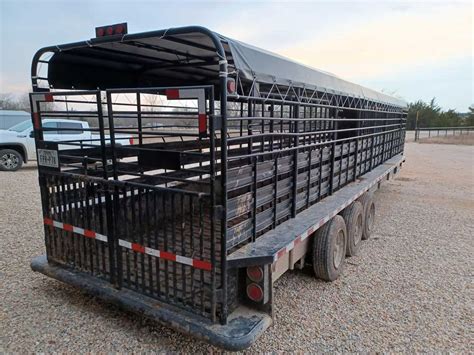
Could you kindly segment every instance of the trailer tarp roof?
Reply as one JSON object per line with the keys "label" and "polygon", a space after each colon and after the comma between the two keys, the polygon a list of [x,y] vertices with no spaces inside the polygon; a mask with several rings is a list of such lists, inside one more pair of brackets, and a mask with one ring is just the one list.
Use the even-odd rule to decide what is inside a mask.
{"label": "trailer tarp roof", "polygon": [[274,82],[287,85],[291,82],[297,86],[305,85],[306,87],[313,88],[325,89],[354,96],[405,107],[406,103],[402,100],[393,97],[364,87],[347,81],[327,72],[321,71],[271,52],[255,47],[233,39],[225,38],[229,45],[231,51],[235,66],[245,78],[251,80],[255,77],[260,81],[270,83]]}
{"label": "trailer tarp roof", "polygon": [[188,27],[125,35],[121,39],[113,38],[102,38],[81,42],[50,47],[55,53],[49,62],[48,71],[48,81],[54,88],[70,88],[83,89],[152,86],[157,84],[164,85],[193,85],[205,83],[218,84],[218,76],[219,68],[213,43],[210,34],[221,40],[227,58],[239,73],[240,77],[246,80],[256,79],[262,83],[287,85],[291,83],[295,86],[341,94],[402,107],[406,107],[406,103],[398,99],[344,80],[332,74],[319,70],[267,51],[198,27]]}

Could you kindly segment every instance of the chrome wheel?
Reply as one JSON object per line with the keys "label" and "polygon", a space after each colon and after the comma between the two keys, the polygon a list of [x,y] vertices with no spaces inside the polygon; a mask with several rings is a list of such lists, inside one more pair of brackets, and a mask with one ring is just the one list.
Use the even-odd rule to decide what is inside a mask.
{"label": "chrome wheel", "polygon": [[18,167],[19,163],[19,159],[18,158],[15,154],[11,153],[4,153],[0,158],[0,165],[6,170],[14,170]]}
{"label": "chrome wheel", "polygon": [[345,238],[344,231],[340,230],[336,237],[334,249],[333,254],[333,260],[334,268],[337,270],[342,263],[343,262],[346,250],[345,249]]}

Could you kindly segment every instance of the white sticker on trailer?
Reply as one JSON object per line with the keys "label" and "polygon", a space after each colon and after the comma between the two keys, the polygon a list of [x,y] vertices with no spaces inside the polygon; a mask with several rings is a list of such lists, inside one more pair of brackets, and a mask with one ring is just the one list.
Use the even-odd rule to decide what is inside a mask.
{"label": "white sticker on trailer", "polygon": [[59,164],[58,153],[56,150],[43,149],[39,149],[37,150],[38,158],[38,164],[42,166],[54,168],[59,168]]}

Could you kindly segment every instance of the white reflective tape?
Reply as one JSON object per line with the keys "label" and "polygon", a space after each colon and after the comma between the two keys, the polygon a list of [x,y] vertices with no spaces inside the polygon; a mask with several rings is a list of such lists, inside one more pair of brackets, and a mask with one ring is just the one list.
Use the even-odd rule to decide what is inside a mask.
{"label": "white reflective tape", "polygon": [[159,257],[160,257],[160,252],[161,251],[157,250],[147,247],[145,247],[145,253],[152,256]]}
{"label": "white reflective tape", "polygon": [[132,249],[132,244],[130,242],[123,240],[119,239],[119,246],[126,247],[124,248]]}
{"label": "white reflective tape", "polygon": [[95,239],[96,239],[100,241],[106,242],[108,241],[107,236],[101,235],[103,234],[96,233]]}
{"label": "white reflective tape", "polygon": [[286,250],[287,252],[291,251],[294,247],[294,241],[293,241],[287,245]]}
{"label": "white reflective tape", "polygon": [[73,226],[73,231],[74,233],[84,235],[84,229],[82,228],[77,227]]}
{"label": "white reflective tape", "polygon": [[183,257],[185,256],[176,255],[176,262],[188,265],[193,266],[193,260],[191,258]]}
{"label": "white reflective tape", "polygon": [[63,229],[63,224],[62,222],[54,221],[53,222],[53,226],[57,228]]}

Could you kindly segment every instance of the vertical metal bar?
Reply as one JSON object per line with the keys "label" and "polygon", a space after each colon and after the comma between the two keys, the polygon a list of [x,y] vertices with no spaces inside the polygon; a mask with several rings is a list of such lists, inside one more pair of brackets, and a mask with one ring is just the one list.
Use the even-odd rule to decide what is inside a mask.
{"label": "vertical metal bar", "polygon": [[323,165],[323,158],[325,147],[324,145],[321,145],[319,151],[320,155],[319,164],[318,191],[317,201],[319,201],[322,197],[322,190],[321,192],[322,184]]}
{"label": "vertical metal bar", "polygon": [[[185,244],[185,222],[186,224],[185,215],[185,201],[184,203],[185,195],[180,193],[180,207],[179,207],[181,219],[180,222],[180,236],[181,246],[180,255],[187,256]],[[182,283],[181,287],[182,289],[182,301],[185,306],[186,304],[186,269],[190,266],[186,266],[183,264],[181,264],[181,273]]]}
{"label": "vertical metal bar", "polygon": [[[293,142],[293,146],[295,147],[293,155],[293,161],[292,184],[292,197],[291,216],[292,218],[296,217],[297,203],[297,191],[298,169],[298,158],[299,148],[298,150],[299,142],[299,124],[298,120],[295,120],[294,123],[293,133],[297,134],[296,135]],[[293,105],[294,112],[292,117],[296,119],[300,117],[299,116],[300,104]],[[300,89],[297,89],[298,97],[300,93]]]}
{"label": "vertical metal bar", "polygon": [[258,166],[257,161],[258,161],[257,157],[252,157],[253,174],[252,177],[252,242],[256,240],[257,226],[257,184]]}
{"label": "vertical metal bar", "polygon": [[[216,205],[216,198],[215,194],[216,188],[216,171],[215,164],[216,160],[215,145],[215,117],[214,94],[213,87],[210,91],[206,89],[206,95],[209,99],[210,135],[210,196],[211,211],[210,209],[211,216],[210,220],[211,226],[210,254],[210,259],[212,267],[211,272],[211,319],[214,323],[216,319],[216,307],[217,299],[216,294],[217,290],[216,281],[216,257],[215,253],[216,243],[216,227],[217,211],[219,210]],[[220,211],[221,213],[225,213],[225,211]],[[224,226],[220,227],[224,229]]]}
{"label": "vertical metal bar", "polygon": [[[357,177],[357,171],[359,150],[360,130],[360,120],[362,117],[362,113],[361,111],[357,111],[357,121],[356,125],[357,131],[356,129],[355,148],[355,156],[354,160],[353,177],[353,181],[356,181]],[[359,174],[361,174],[361,169],[359,169]],[[362,151],[361,153],[361,159],[362,157]]]}
{"label": "vertical metal bar", "polygon": [[[221,125],[221,205],[224,211],[227,211],[227,128],[227,90],[223,89],[220,92],[220,103]],[[227,238],[227,214],[226,212],[221,215],[221,262],[222,306],[222,310],[220,320],[222,324],[226,324],[228,315],[227,296],[227,250],[226,246]],[[227,60],[220,60],[220,88],[227,88]],[[223,50],[221,47],[221,58],[226,58]]]}
{"label": "vertical metal bar", "polygon": [[[143,199],[142,197],[145,192],[145,190],[137,187],[138,197],[138,214],[137,218],[138,242],[140,245],[145,246],[145,242],[144,233],[145,235],[144,226],[147,221],[143,221]],[[145,257],[144,253],[139,253],[138,256],[140,260],[141,266],[141,280],[142,292],[145,293],[146,291],[145,265]]]}
{"label": "vertical metal bar", "polygon": [[[190,211],[189,215],[190,217],[190,241],[192,255],[196,254],[195,253],[194,244],[195,237],[194,239],[194,225],[195,207],[194,202],[195,198],[194,196],[190,196],[190,207],[189,205]],[[191,303],[193,308],[196,308],[196,289],[194,286],[194,280],[197,272],[196,268],[191,268],[191,280],[190,284],[191,294]]]}
{"label": "vertical metal bar", "polygon": [[[114,224],[113,207],[110,194],[107,189],[105,193],[107,224],[107,231],[109,240],[108,244],[109,252],[109,259],[110,281],[112,284],[116,283],[116,276],[115,259],[120,250],[117,239],[114,235]],[[109,127],[110,133],[110,144],[112,151],[113,173],[114,179],[118,180],[116,167],[117,161],[115,147],[115,140],[113,118],[113,111],[112,100],[110,92],[106,92],[106,102],[108,110]],[[108,179],[107,166],[107,159],[105,137],[105,128],[103,122],[102,102],[101,98],[100,91],[97,91],[96,96],[99,121],[99,126],[101,133],[101,141],[104,172],[104,179]],[[117,258],[121,257],[118,254]]]}
{"label": "vertical metal bar", "polygon": [[137,119],[139,138],[139,146],[142,147],[143,143],[143,131],[142,120],[141,103],[141,99],[140,92],[137,92],[136,96],[137,104]]}
{"label": "vertical metal bar", "polygon": [[338,124],[337,121],[333,121],[334,131],[332,140],[331,153],[330,177],[329,186],[329,194],[332,195],[334,191],[334,183],[335,175],[334,171],[335,165],[336,143],[337,137],[338,136],[337,132],[337,128]]}
{"label": "vertical metal bar", "polygon": [[[158,227],[160,223],[159,220],[159,206],[157,203],[157,191],[153,191],[153,199],[154,225],[154,245],[155,249],[159,250],[160,249],[159,242],[159,227]],[[160,267],[160,262],[159,258],[155,258],[156,280],[157,293],[157,297],[160,298],[161,296],[161,290]]]}
{"label": "vertical metal bar", "polygon": [[[123,195],[123,208],[122,208],[124,216],[123,216],[125,223],[123,227],[125,239],[130,240],[130,235],[133,234],[132,224],[131,217],[128,213],[133,208],[132,201],[132,196],[127,197],[127,188],[123,187],[122,191]],[[127,287],[131,289],[131,270],[130,259],[134,252],[124,248],[123,253],[125,254],[126,262],[126,275]],[[118,246],[118,250],[122,250],[122,248]],[[120,260],[121,256],[119,253],[118,257]],[[130,208],[127,206],[130,202]],[[130,189],[130,190],[132,194],[132,189]]]}
{"label": "vertical metal bar", "polygon": [[310,198],[311,180],[312,162],[312,158],[313,148],[309,148],[308,153],[308,171],[307,180],[308,178],[306,189],[307,190],[306,195],[306,208],[308,208],[310,204]]}
{"label": "vertical metal bar", "polygon": [[[162,224],[163,228],[163,250],[167,252],[168,252],[168,245],[167,222],[167,207],[166,205],[167,193],[163,193],[162,206],[163,220]],[[168,260],[165,259],[163,265],[164,263],[165,293],[165,298],[168,302],[169,300],[170,293],[169,290],[169,272],[168,268],[169,264]]]}

